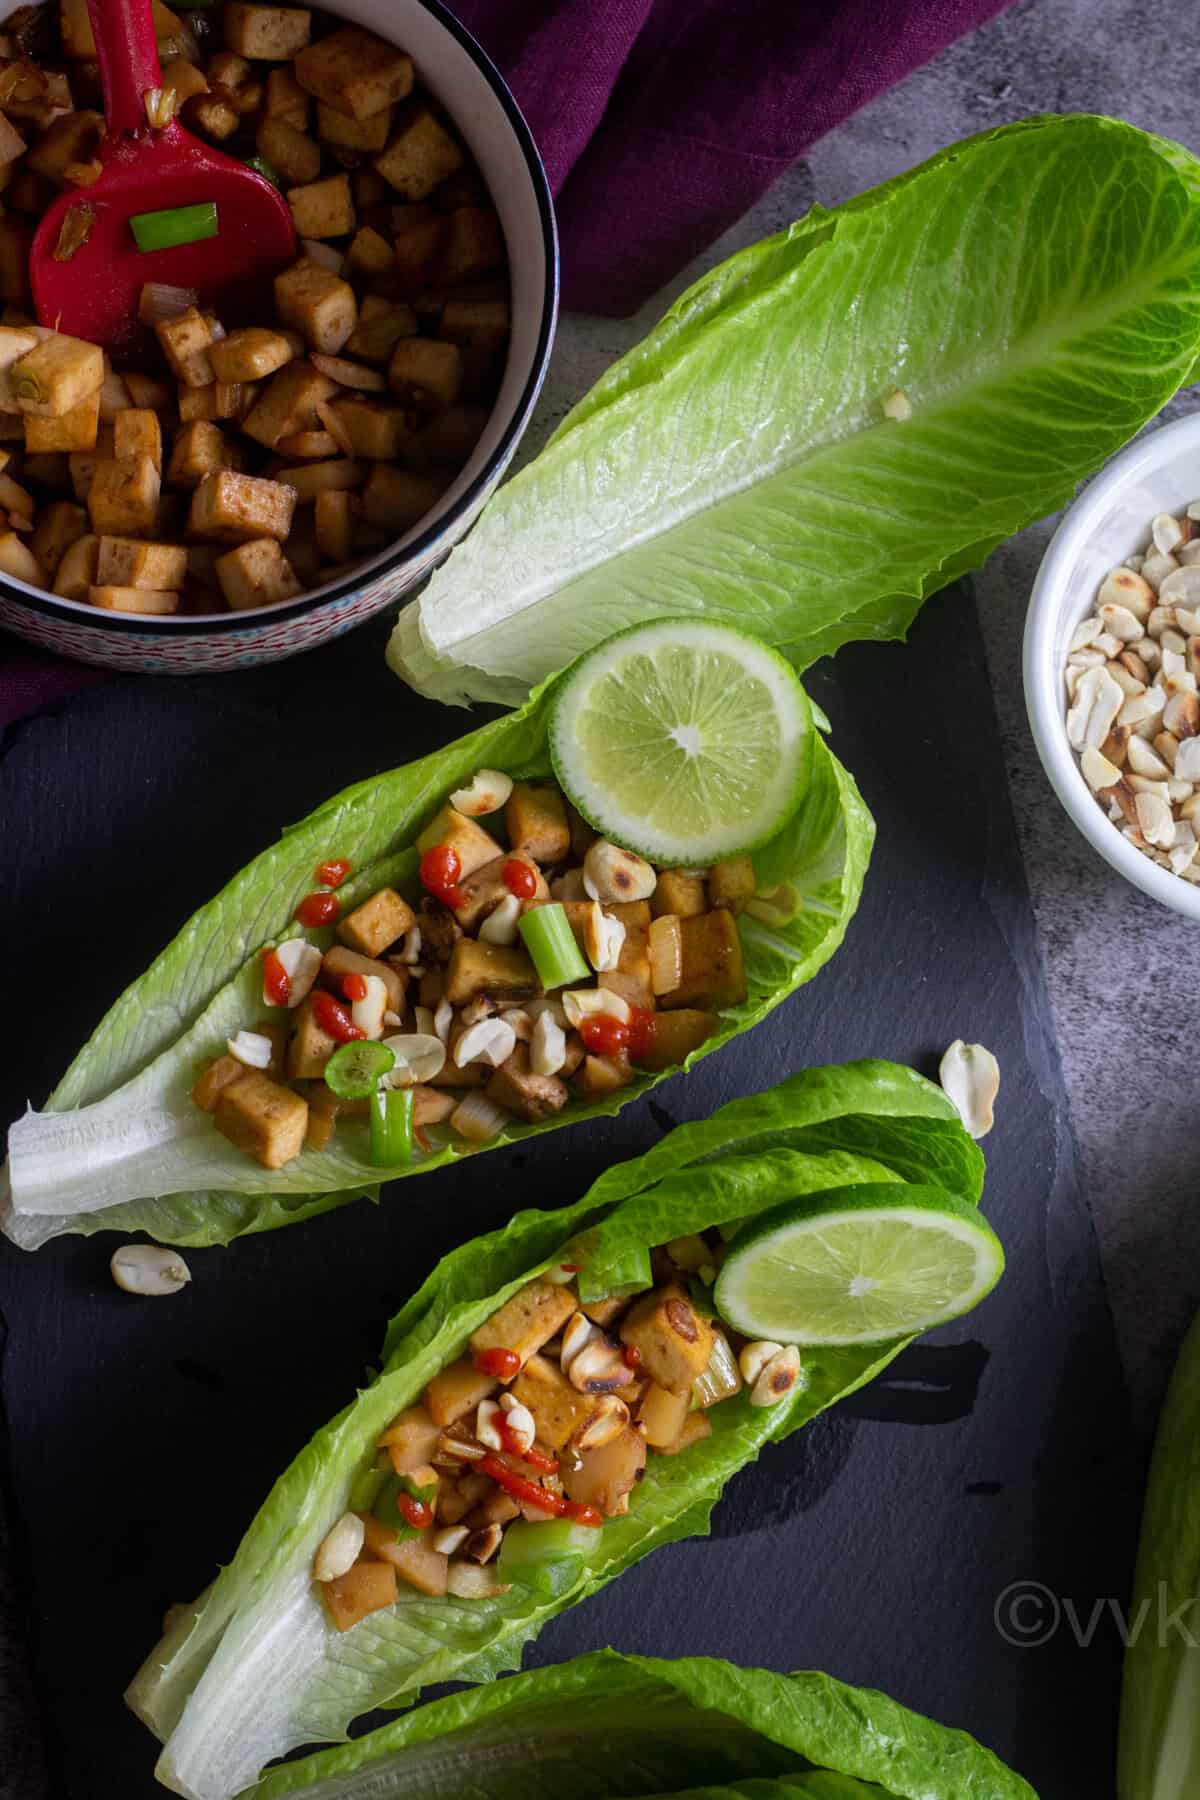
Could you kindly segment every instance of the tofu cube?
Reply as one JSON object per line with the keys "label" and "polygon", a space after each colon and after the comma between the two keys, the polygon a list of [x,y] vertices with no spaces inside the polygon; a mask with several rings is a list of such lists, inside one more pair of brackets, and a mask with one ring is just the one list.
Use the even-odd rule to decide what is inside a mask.
{"label": "tofu cube", "polygon": [[21,412],[44,418],[61,418],[101,389],[104,378],[104,355],[100,346],[54,332],[42,338],[14,364],[11,377],[14,394]]}
{"label": "tofu cube", "polygon": [[655,1290],[636,1301],[622,1321],[618,1332],[623,1343],[641,1352],[640,1370],[655,1384],[674,1394],[690,1392],[692,1382],[707,1368],[715,1339],[712,1326],[694,1307],[682,1288],[672,1285]]}
{"label": "tofu cube", "polygon": [[88,533],[88,520],[85,508],[68,501],[56,501],[41,510],[36,528],[31,539],[30,548],[48,576],[54,579],[67,552]]}
{"label": "tofu cube", "polygon": [[311,1001],[307,998],[295,1012],[293,1032],[287,1049],[287,1073],[290,1079],[322,1079],[326,1065],[339,1043],[319,1025],[313,1013]]}
{"label": "tofu cube", "polygon": [[735,915],[741,912],[748,900],[752,898],[756,890],[756,879],[752,858],[746,854],[715,863],[709,870],[707,880],[707,895],[709,907],[713,909],[726,908]]}
{"label": "tofu cube", "polygon": [[292,360],[295,353],[292,343],[280,332],[261,327],[247,327],[233,331],[210,350],[210,360],[218,381],[229,383],[249,382],[265,378]]}
{"label": "tofu cube", "polygon": [[229,1054],[224,1054],[207,1066],[193,1087],[191,1093],[192,1100],[202,1111],[214,1113],[221,1091],[247,1074],[247,1066]]}
{"label": "tofu cube", "polygon": [[301,591],[301,585],[277,541],[269,536],[244,543],[219,558],[215,566],[221,589],[230,608],[234,610],[248,610],[277,604],[297,596]]}
{"label": "tofu cube", "polygon": [[499,300],[450,300],[443,309],[438,334],[441,339],[457,344],[464,349],[490,356],[498,355],[506,345],[510,329],[510,310],[507,302]]}
{"label": "tofu cube", "polygon": [[172,614],[178,610],[180,597],[178,592],[118,586],[92,585],[89,590],[88,599],[91,604],[104,610],[158,615]]}
{"label": "tofu cube", "polygon": [[[353,334],[357,319],[357,307],[353,287],[329,270],[303,258],[274,279],[276,310],[282,322],[298,331],[311,348],[326,354],[336,354]],[[336,386],[334,382],[327,382],[325,398]]]}
{"label": "tofu cube", "polygon": [[211,385],[216,379],[208,352],[214,340],[209,319],[194,306],[177,316],[156,321],[155,334],[172,371],[185,386],[200,387]]}
{"label": "tofu cube", "polygon": [[191,489],[198,486],[207,475],[214,474],[226,465],[226,440],[218,427],[210,421],[194,420],[182,425],[175,438],[166,476],[167,485]]}
{"label": "tofu cube", "polygon": [[519,1043],[511,1056],[490,1078],[485,1091],[488,1098],[529,1122],[539,1122],[561,1111],[570,1098],[569,1090],[557,1076],[544,1076],[532,1072],[527,1046]]}
{"label": "tofu cube", "polygon": [[485,997],[498,1002],[526,1000],[541,995],[542,987],[531,959],[522,949],[496,945],[464,937],[453,947],[446,972],[445,995],[452,1005],[461,1006],[476,998]]}
{"label": "tofu cube", "polygon": [[479,279],[495,270],[503,268],[505,261],[505,243],[496,212],[486,207],[468,206],[454,209],[447,215],[437,275],[439,285],[453,287]]}
{"label": "tofu cube", "polygon": [[655,890],[650,902],[654,916],[676,915],[680,918],[698,916],[708,909],[704,877],[680,869],[668,869],[659,873]]}
{"label": "tofu cube", "polygon": [[99,429],[100,392],[99,388],[69,411],[57,417],[46,417],[25,413],[23,419],[26,451],[31,454],[64,453],[86,451],[96,448]]}
{"label": "tofu cube", "polygon": [[517,781],[505,806],[505,822],[512,848],[523,853],[540,864],[551,865],[565,861],[570,853],[570,831],[565,802],[559,790],[552,785]]}
{"label": "tofu cube", "polygon": [[374,166],[394,190],[409,200],[422,201],[447,177],[463,166],[466,157],[458,142],[423,102],[416,102],[405,109],[387,146],[374,160]]}
{"label": "tofu cube", "polygon": [[349,561],[352,557],[354,520],[350,493],[344,490],[325,489],[315,496],[314,517],[317,551],[324,562],[335,564]]}
{"label": "tofu cube", "polygon": [[566,1286],[559,1286],[539,1277],[528,1283],[471,1335],[470,1344],[473,1355],[498,1347],[509,1350],[519,1357],[522,1365],[563,1327],[576,1310],[576,1300],[573,1290]]}
{"label": "tofu cube", "polygon": [[429,513],[445,491],[445,484],[435,478],[419,475],[385,462],[378,462],[373,468],[362,494],[362,516],[368,524],[396,536],[408,531]]}
{"label": "tofu cube", "polygon": [[249,59],[283,61],[293,57],[310,43],[311,12],[307,9],[250,4],[237,0],[229,0],[223,11],[225,43],[229,50]]}
{"label": "tofu cube", "polygon": [[371,1613],[385,1609],[396,1602],[398,1591],[397,1570],[388,1563],[381,1561],[358,1561],[344,1574],[333,1580],[318,1584],[333,1625],[340,1632],[346,1632]]}
{"label": "tofu cube", "polygon": [[223,470],[205,477],[193,494],[187,528],[190,537],[237,544],[269,536],[281,542],[289,536],[296,499],[295,491],[283,483]]}
{"label": "tofu cube", "polygon": [[501,846],[476,820],[460,813],[451,806],[444,806],[417,837],[416,848],[421,855],[431,848],[442,846],[453,849],[459,861],[460,878],[466,878],[501,854]]}
{"label": "tofu cube", "polygon": [[176,395],[181,422],[200,420],[230,419],[239,420],[253,406],[257,390],[255,384],[236,384],[215,383],[204,387],[192,387],[181,384]]}
{"label": "tofu cube", "polygon": [[90,588],[94,585],[98,555],[99,538],[89,532],[70,546],[62,557],[54,582],[53,591],[60,596],[82,603],[88,601]]}
{"label": "tofu cube", "polygon": [[295,76],[301,87],[329,105],[357,119],[365,119],[407,97],[413,89],[414,72],[411,58],[373,33],[354,25],[343,26],[318,42],[302,49],[295,58]]}
{"label": "tofu cube", "polygon": [[616,970],[600,972],[597,985],[607,990],[622,995],[632,1006],[649,1011],[655,1008],[655,992],[652,979],[647,930],[627,927]]}
{"label": "tofu cube", "polygon": [[362,119],[358,119],[323,102],[317,102],[317,131],[321,140],[335,147],[364,152],[379,152],[386,146],[392,123],[392,110],[390,105]]}
{"label": "tofu cube", "polygon": [[404,975],[387,963],[341,945],[334,945],[322,958],[322,974],[330,987],[340,996],[343,992],[343,980],[349,974],[374,975],[381,980],[387,990],[389,1009],[401,1015],[405,1007],[406,980]]}
{"label": "tofu cube", "polygon": [[321,147],[288,117],[277,115],[263,119],[256,132],[256,146],[261,155],[269,161],[289,185],[311,184],[319,178],[321,166]]}
{"label": "tofu cube", "polygon": [[585,1425],[595,1409],[595,1400],[574,1388],[558,1366],[549,1359],[535,1352],[528,1359],[512,1384],[513,1397],[533,1414],[535,1423],[536,1441],[553,1451],[562,1450],[573,1435]]}
{"label": "tofu cube", "polygon": [[391,243],[371,226],[359,227],[347,251],[346,262],[349,273],[362,280],[389,275],[394,262],[394,254]]}
{"label": "tofu cube", "polygon": [[521,911],[525,912],[549,899],[549,889],[544,877],[534,862],[522,853],[503,853],[458,881],[459,897],[454,910],[454,918],[465,931],[474,932],[478,926],[510,892],[504,878],[504,868],[512,860],[521,861],[529,870],[535,881],[534,893],[522,902]]}
{"label": "tofu cube", "polygon": [[690,1406],[690,1390],[674,1393],[651,1382],[647,1387],[638,1405],[637,1414],[639,1427],[648,1445],[656,1450],[675,1442],[686,1423]]}
{"label": "tofu cube", "polygon": [[356,222],[355,208],[348,174],[343,173],[290,188],[287,195],[298,235],[318,240],[345,235],[354,231]]}
{"label": "tofu cube", "polygon": [[31,550],[14,531],[8,530],[0,534],[0,572],[35,586],[44,588],[48,586],[48,578],[44,569]]}
{"label": "tofu cube", "polygon": [[388,378],[392,391],[403,405],[426,411],[436,411],[453,403],[459,396],[463,381],[463,361],[461,352],[456,345],[429,338],[409,337],[397,341],[389,363]]}
{"label": "tofu cube", "polygon": [[717,1010],[739,1004],[746,999],[746,986],[740,940],[732,913],[723,908],[681,919],[682,967],[679,985],[660,999],[663,1008],[694,1008]]}
{"label": "tofu cube", "polygon": [[88,163],[95,158],[104,132],[104,116],[99,112],[84,110],[65,113],[48,124],[38,137],[26,156],[25,167],[57,186],[68,186],[66,171],[68,165]]}
{"label": "tofu cube", "polygon": [[336,928],[337,937],[351,949],[369,957],[377,957],[415,924],[416,916],[411,906],[392,888],[385,886],[340,920]]}
{"label": "tofu cube", "polygon": [[215,141],[220,142],[234,135],[240,127],[240,116],[228,99],[218,94],[198,97],[190,103],[188,109],[189,120],[193,125]]}
{"label": "tofu cube", "polygon": [[475,1368],[472,1356],[465,1355],[436,1374],[427,1385],[424,1396],[424,1405],[435,1424],[442,1430],[477,1409],[479,1402],[497,1392],[499,1381]]}
{"label": "tofu cube", "polygon": [[204,74],[196,65],[184,56],[177,56],[162,64],[162,88],[176,93],[180,107],[189,99],[208,92],[208,84]]}
{"label": "tofu cube", "polygon": [[242,431],[268,448],[274,449],[282,438],[318,427],[317,406],[338,391],[337,384],[305,362],[297,361],[284,367],[272,379],[242,424]]}
{"label": "tofu cube", "polygon": [[412,437],[405,412],[401,409],[355,395],[329,402],[329,409],[334,415],[354,456],[374,460],[393,460],[399,456],[403,444]]}
{"label": "tofu cube", "polygon": [[403,338],[414,336],[418,329],[418,320],[411,308],[394,303],[379,295],[369,294],[363,297],[355,327],[344,347],[350,355],[372,364],[381,364],[389,361],[396,344]]}
{"label": "tofu cube", "polygon": [[396,1474],[406,1473],[428,1464],[436,1449],[441,1429],[423,1405],[415,1405],[404,1410],[392,1422],[378,1440],[378,1447],[387,1449]]}
{"label": "tofu cube", "polygon": [[100,585],[179,591],[183,587],[187,572],[187,552],[185,548],[167,544],[112,536],[102,536],[99,541],[96,582]]}
{"label": "tofu cube", "polygon": [[614,1055],[603,1056],[588,1054],[584,1056],[574,1076],[575,1088],[578,1097],[587,1102],[602,1099],[631,1084],[635,1073],[626,1053],[622,1051]]}
{"label": "tofu cube", "polygon": [[113,417],[113,452],[118,459],[144,454],[150,456],[158,470],[162,470],[163,452],[161,426],[156,412],[147,408],[128,407],[118,410]]}
{"label": "tofu cube", "polygon": [[87,503],[93,531],[99,535],[134,536],[150,532],[154,528],[160,495],[160,475],[151,457],[145,454],[123,459],[101,458],[96,464],[87,495]]}
{"label": "tofu cube", "polygon": [[395,208],[393,214],[394,265],[393,277],[397,292],[418,295],[434,283],[441,260],[446,230],[446,217],[421,203]]}

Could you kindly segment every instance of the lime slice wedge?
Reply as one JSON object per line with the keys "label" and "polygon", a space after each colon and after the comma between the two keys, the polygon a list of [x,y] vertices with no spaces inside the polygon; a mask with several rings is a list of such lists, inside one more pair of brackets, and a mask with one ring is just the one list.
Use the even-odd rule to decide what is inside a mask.
{"label": "lime slice wedge", "polygon": [[750,1337],[813,1347],[867,1345],[922,1331],[967,1313],[994,1287],[1004,1269],[1004,1253],[997,1237],[976,1209],[938,1189],[896,1182],[844,1188],[777,1207],[735,1238],[713,1291],[718,1312],[734,1328]]}
{"label": "lime slice wedge", "polygon": [[778,832],[800,804],[809,768],[810,705],[796,674],[782,656],[752,637],[727,626],[672,619],[653,621],[618,634],[581,659],[566,676],[556,698],[550,722],[550,749],[558,781],[580,813],[609,839],[657,863],[705,865],[764,843]]}

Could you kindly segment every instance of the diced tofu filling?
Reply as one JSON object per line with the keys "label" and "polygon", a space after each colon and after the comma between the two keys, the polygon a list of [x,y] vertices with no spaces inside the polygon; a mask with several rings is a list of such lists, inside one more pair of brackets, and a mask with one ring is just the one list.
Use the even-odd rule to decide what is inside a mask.
{"label": "diced tofu filling", "polygon": [[[70,600],[130,614],[205,614],[274,608],[364,565],[434,510],[479,443],[500,388],[510,333],[509,264],[501,222],[453,117],[431,98],[408,50],[371,31],[304,6],[221,0],[193,27],[155,0],[162,79],[146,97],[147,127],[181,124],[274,180],[292,208],[298,255],[238,318],[205,309],[196,291],[147,280],[138,311],[143,330],[134,366],[114,368],[102,347],[36,323],[27,265],[36,221],[61,193],[78,191],[54,250],[68,262],[95,224],[85,193],[101,174],[104,133],[93,36],[84,0],[47,0],[23,9],[0,98],[0,403],[8,485],[0,492],[0,571]],[[168,577],[124,576],[110,569],[112,541],[144,540],[149,552],[168,553]]]}
{"label": "diced tofu filling", "polygon": [[[741,906],[753,895],[754,865],[748,856],[706,871],[662,871],[595,836],[551,780],[517,781],[483,770],[436,811],[415,841],[421,875],[408,895],[389,885],[344,903],[335,886],[308,897],[317,909],[307,923],[332,926],[337,942],[312,957],[303,985],[291,968],[286,999],[273,998],[264,983],[264,1004],[285,1007],[287,1038],[276,1077],[294,1085],[312,1114],[290,1154],[326,1147],[343,1119],[361,1134],[368,1101],[340,1099],[326,1079],[327,1066],[342,1045],[364,1037],[413,1062],[415,1140],[418,1155],[491,1143],[510,1125],[542,1123],[575,1102],[590,1103],[630,1087],[640,1075],[679,1067],[717,1031],[721,1013],[747,997],[737,920],[725,900]],[[297,591],[296,577],[271,523],[278,502],[257,492],[280,485],[220,471],[203,477],[191,504],[216,550],[205,578],[221,586],[233,606],[250,606],[265,588],[281,599]],[[93,585],[112,583],[132,606],[169,605],[185,575],[181,551],[120,536],[83,536],[63,554],[60,572],[75,580],[74,554]],[[545,906],[556,908],[579,949],[579,977],[547,991],[522,932],[522,921]],[[278,947],[284,961],[297,956],[295,940]],[[261,1159],[259,1140],[246,1135],[242,1146]],[[661,891],[686,910],[662,911]],[[453,880],[439,885],[437,869],[453,870]],[[671,1388],[666,1370],[654,1378]]]}
{"label": "diced tofu filling", "polygon": [[[426,1594],[480,1599],[505,1593],[538,1547],[537,1527],[558,1521],[593,1530],[628,1512],[652,1457],[682,1455],[711,1435],[713,1410],[731,1400],[745,1407],[778,1404],[797,1380],[798,1361],[776,1344],[748,1344],[714,1317],[709,1293],[726,1247],[716,1230],[675,1241],[650,1253],[654,1284],[642,1293],[616,1295],[582,1308],[571,1265],[562,1264],[525,1284],[472,1333],[460,1356],[432,1376],[419,1402],[403,1410],[380,1436],[373,1460],[352,1484],[350,1510],[327,1534],[314,1557],[313,1576],[338,1632],[397,1601],[396,1579]],[[520,1533],[504,1548],[510,1526]]]}

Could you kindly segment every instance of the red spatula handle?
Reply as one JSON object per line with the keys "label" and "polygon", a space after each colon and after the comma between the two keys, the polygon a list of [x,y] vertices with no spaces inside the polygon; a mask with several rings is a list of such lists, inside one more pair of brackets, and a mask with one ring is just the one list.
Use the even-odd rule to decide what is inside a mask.
{"label": "red spatula handle", "polygon": [[96,44],[109,133],[113,135],[145,128],[147,121],[144,102],[145,91],[160,87],[162,78],[153,19],[151,0],[86,0]]}

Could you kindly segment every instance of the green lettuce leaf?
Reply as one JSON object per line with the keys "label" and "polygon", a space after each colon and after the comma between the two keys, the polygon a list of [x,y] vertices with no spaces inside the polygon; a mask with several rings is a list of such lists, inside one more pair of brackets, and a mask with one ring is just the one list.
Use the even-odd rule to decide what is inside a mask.
{"label": "green lettuce leaf", "polygon": [[[207,1245],[292,1223],[362,1196],[378,1198],[380,1171],[368,1161],[366,1121],[346,1118],[325,1151],[307,1150],[280,1170],[268,1172],[225,1140],[189,1097],[199,1069],[224,1051],[227,1036],[262,1015],[260,948],[299,934],[325,948],[332,932],[304,931],[291,919],[316,863],[333,854],[353,859],[353,872],[340,891],[349,907],[386,882],[417,891],[414,837],[451,792],[485,765],[520,776],[550,773],[546,725],[555,685],[551,682],[524,707],[422,759],[349,788],[288,831],[199,912],[110,1010],[41,1112],[29,1112],[9,1131],[9,1194],[0,1204],[0,1226],[20,1245],[33,1249],[59,1233],[141,1229],[168,1243]],[[816,732],[812,732],[810,785],[798,814],[754,857],[761,886],[790,883],[795,915],[771,926],[744,915],[739,921],[749,998],[723,1014],[721,1028],[684,1063],[689,1066],[759,1020],[816,972],[838,947],[859,899],[873,835],[873,823],[851,779]],[[614,1112],[667,1077],[646,1073],[602,1103],[571,1102],[563,1112],[540,1124],[512,1123],[490,1147],[500,1147],[589,1116]],[[467,1152],[449,1142],[386,1174],[389,1180],[442,1166]]]}
{"label": "green lettuce leaf", "polygon": [[662,1793],[678,1800],[864,1800],[889,1795],[898,1800],[1036,1800],[1027,1784],[967,1735],[923,1718],[876,1691],[852,1687],[819,1673],[778,1674],[705,1658],[666,1660],[628,1656],[607,1650],[433,1702],[345,1747],[326,1751],[272,1772],[253,1791],[256,1800],[391,1800],[418,1792],[424,1800],[461,1800],[473,1793],[500,1800],[635,1800]]}
{"label": "green lettuce leaf", "polygon": [[1126,1656],[1121,1709],[1118,1769],[1118,1800],[1188,1800],[1200,1790],[1200,1317],[1184,1342],[1160,1419],[1144,1509],[1137,1567],[1128,1616],[1131,1640]]}
{"label": "green lettuce leaf", "polygon": [[[654,614],[704,615],[756,632],[804,667],[851,639],[903,637],[923,599],[981,562],[997,543],[1070,500],[1078,484],[1144,425],[1188,377],[1200,346],[1200,166],[1185,150],[1116,119],[1078,115],[1034,118],[957,143],[913,170],[828,213],[819,208],[781,234],[738,253],[687,290],[658,326],[583,398],[536,459],[499,492],[476,527],[401,616],[388,653],[392,668],[419,691],[439,699],[519,701],[537,681],[614,631]],[[899,387],[914,409],[903,423],[884,417],[883,401]]]}
{"label": "green lettuce leaf", "polygon": [[[353,1719],[377,1706],[411,1700],[422,1687],[448,1679],[485,1681],[518,1665],[523,1647],[554,1614],[590,1594],[660,1544],[707,1531],[709,1514],[726,1481],[759,1452],[871,1378],[903,1345],[805,1353],[802,1378],[785,1403],[754,1409],[744,1396],[713,1411],[711,1436],[678,1458],[654,1458],[623,1517],[605,1522],[570,1588],[551,1600],[521,1586],[486,1602],[431,1599],[407,1591],[399,1604],[340,1636],[330,1628],[309,1576],[314,1548],[346,1506],[352,1481],[371,1462],[379,1434],[402,1408],[416,1401],[433,1373],[463,1351],[471,1331],[532,1276],[562,1261],[617,1258],[675,1235],[754,1217],[786,1192],[812,1192],[879,1179],[929,1182],[970,1201],[978,1199],[983,1161],[941,1091],[894,1065],[867,1062],[799,1073],[755,1100],[735,1102],[699,1125],[682,1125],[649,1154],[607,1172],[576,1206],[554,1213],[529,1212],[450,1253],[390,1326],[381,1374],[303,1451],[276,1484],[233,1559],[198,1605],[174,1625],[130,1687],[129,1702],[166,1744],[157,1772],[166,1785],[197,1800],[224,1800],[254,1778],[264,1764],[300,1743],[339,1740]],[[831,1148],[803,1148],[806,1133],[829,1132]],[[840,1145],[869,1143],[875,1123],[880,1132],[869,1153]]]}

